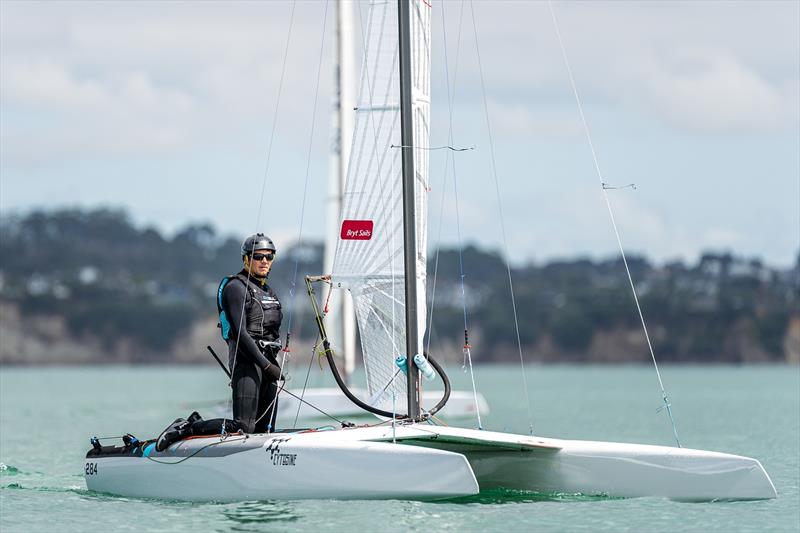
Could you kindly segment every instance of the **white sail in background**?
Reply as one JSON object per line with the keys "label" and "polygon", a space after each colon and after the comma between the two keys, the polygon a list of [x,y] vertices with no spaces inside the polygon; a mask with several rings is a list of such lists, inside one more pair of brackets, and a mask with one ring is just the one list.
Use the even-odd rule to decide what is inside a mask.
{"label": "white sail in background", "polygon": [[[333,269],[334,256],[338,241],[341,216],[342,195],[344,191],[352,141],[355,99],[355,65],[353,16],[354,0],[337,0],[337,26],[336,30],[337,58],[335,66],[335,85],[332,115],[332,131],[328,189],[326,201],[326,221],[327,229],[324,247],[323,272],[330,273]],[[340,297],[330,302],[330,312],[326,317],[327,333],[340,354],[344,356],[344,378],[348,381],[355,369],[356,357],[356,345],[355,318],[352,299],[347,293],[343,292]]]}
{"label": "white sail in background", "polygon": [[414,354],[406,354],[405,323],[402,180],[401,149],[414,149],[415,176],[417,289],[419,332],[418,353],[421,353],[426,319],[425,291],[426,275],[428,161],[430,92],[430,6],[426,1],[415,0],[411,2],[413,148],[401,148],[397,1],[378,1],[371,3],[366,34],[366,44],[351,156],[342,207],[342,220],[332,273],[333,286],[348,288],[353,296],[359,328],[368,389],[374,403],[390,409],[392,402],[404,407],[406,396],[406,376],[395,365],[396,356],[407,355],[410,360]]}

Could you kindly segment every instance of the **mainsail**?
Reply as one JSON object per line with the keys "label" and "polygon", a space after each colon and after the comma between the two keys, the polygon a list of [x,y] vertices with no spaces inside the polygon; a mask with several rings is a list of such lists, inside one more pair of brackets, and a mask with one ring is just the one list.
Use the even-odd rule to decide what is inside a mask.
{"label": "mainsail", "polygon": [[425,0],[412,0],[410,11],[413,144],[403,147],[401,140],[399,59],[398,54],[398,9],[396,1],[376,1],[371,3],[367,27],[364,58],[351,155],[342,207],[342,218],[332,274],[333,286],[350,289],[354,301],[371,404],[390,410],[394,404],[404,411],[407,386],[406,377],[395,364],[396,357],[406,355],[410,361],[415,354],[406,354],[405,295],[401,150],[413,150],[415,173],[415,219],[417,276],[416,285],[419,338],[416,352],[421,353],[426,317],[425,305],[430,78],[430,4]]}

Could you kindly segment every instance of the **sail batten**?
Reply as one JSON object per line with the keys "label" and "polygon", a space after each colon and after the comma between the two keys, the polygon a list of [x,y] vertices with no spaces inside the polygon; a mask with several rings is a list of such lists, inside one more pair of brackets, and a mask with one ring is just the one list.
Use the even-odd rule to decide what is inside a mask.
{"label": "sail batten", "polygon": [[381,407],[390,409],[393,402],[400,406],[405,405],[407,385],[405,376],[395,365],[396,356],[406,355],[406,311],[403,225],[402,150],[413,150],[415,171],[414,188],[416,249],[411,251],[417,265],[416,288],[418,330],[421,338],[425,330],[425,310],[428,163],[430,90],[430,6],[423,1],[412,0],[410,13],[412,72],[412,119],[413,142],[410,147],[402,147],[400,111],[400,68],[398,38],[398,6],[396,1],[372,2],[370,6],[359,95],[356,106],[353,146],[342,203],[342,216],[339,239],[331,273],[334,286],[349,289],[353,296],[370,396],[377,396]]}

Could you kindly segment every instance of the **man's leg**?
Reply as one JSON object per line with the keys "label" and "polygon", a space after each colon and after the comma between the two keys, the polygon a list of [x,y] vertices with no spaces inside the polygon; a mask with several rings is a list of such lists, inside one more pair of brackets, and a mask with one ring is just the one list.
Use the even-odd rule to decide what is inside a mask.
{"label": "man's leg", "polygon": [[261,372],[254,364],[244,361],[239,361],[234,368],[232,379],[232,396],[233,418],[240,423],[243,430],[248,433],[256,433],[256,419],[262,413],[258,412],[259,402],[259,386],[261,378]]}
{"label": "man's leg", "polygon": [[257,432],[274,432],[277,414],[277,397],[278,389],[277,382],[271,381],[263,380],[260,387],[259,404],[259,415],[261,419],[257,424]]}
{"label": "man's leg", "polygon": [[237,421],[229,419],[217,418],[218,419],[203,420],[193,423],[191,427],[192,431],[192,435],[196,436],[209,435],[218,435],[222,433],[224,423],[224,429],[225,433],[235,433],[242,429],[240,424]]}

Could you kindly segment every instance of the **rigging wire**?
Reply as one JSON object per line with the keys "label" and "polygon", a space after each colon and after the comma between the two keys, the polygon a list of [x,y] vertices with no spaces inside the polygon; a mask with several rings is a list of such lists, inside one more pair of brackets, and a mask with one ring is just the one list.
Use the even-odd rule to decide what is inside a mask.
{"label": "rigging wire", "polygon": [[[256,215],[255,234],[259,229],[266,185],[270,167],[272,150],[277,123],[286,69],[288,54],[294,19],[296,3],[297,0],[293,0],[291,8],[283,57],[281,72],[279,80],[278,90],[273,115],[273,121],[267,149],[265,167],[262,179],[262,183]],[[235,346],[233,361],[230,370],[232,377],[235,370],[245,312],[245,306],[247,299],[245,296],[242,306],[241,315],[237,329],[237,336]],[[250,270],[248,268],[247,283],[249,283],[251,276]]]}
{"label": "rigging wire", "polygon": [[[649,350],[662,394],[663,404],[657,411],[666,409],[672,426],[674,437],[679,448],[682,447],[677,433],[676,424],[671,409],[671,405],[664,387],[641,307],[624,250],[607,191],[619,187],[609,187],[605,181],[602,174],[588,124],[583,108],[563,41],[557,19],[551,0],[548,0],[548,5],[574,96],[590,150],[595,169],[600,182],[603,194],[625,269]],[[635,190],[635,185],[631,184],[626,187],[632,186]]]}
{"label": "rigging wire", "polygon": [[[429,319],[427,329],[428,333],[426,347],[426,352],[430,354],[430,346],[433,328],[433,317],[435,305],[436,288],[441,247],[442,226],[445,201],[447,194],[447,190],[445,186],[449,167],[449,159],[451,155],[448,152],[445,156],[444,169],[442,175],[442,196],[440,202],[439,217],[437,233],[436,250],[432,283],[431,298],[428,315]],[[455,69],[453,75],[453,95],[455,92],[455,85],[457,74],[460,53],[461,39],[461,32],[463,16],[463,0],[462,0],[461,7],[458,30],[458,37],[456,43],[456,50]],[[448,90],[448,101],[449,103],[450,93],[449,89],[450,85],[449,72],[447,68],[447,46],[446,27],[444,21],[444,3],[442,3],[442,9],[443,45],[446,82],[446,86]],[[452,130],[452,121],[450,121],[450,127]],[[451,136],[449,132],[448,137]]]}
{"label": "rigging wire", "polygon": [[635,189],[633,190],[637,189],[637,186],[633,183],[621,186],[613,186],[607,183],[603,182],[602,181],[601,185],[604,190],[616,190],[628,188]]}
{"label": "rigging wire", "polygon": [[[314,102],[311,115],[311,125],[309,137],[304,183],[299,225],[298,243],[302,243],[304,224],[304,219],[310,176],[310,171],[319,95],[320,80],[325,49],[325,42],[329,2],[326,0],[323,17],[319,57],[314,96]],[[286,334],[286,341],[282,351],[282,358],[280,367],[281,373],[286,365],[287,356],[290,351],[290,345],[291,333],[296,302],[296,282],[301,254],[296,255],[293,274],[289,297],[290,301],[289,313]],[[269,412],[277,400],[284,387],[281,387],[273,400],[267,408],[262,416]]]}
{"label": "rigging wire", "polygon": [[[300,395],[301,401],[303,400],[307,387],[313,362],[316,355],[320,339],[320,335],[318,331],[314,345],[313,345],[308,367],[302,391]],[[301,403],[298,403],[298,406],[293,424],[293,427],[296,427],[301,407]]]}
{"label": "rigging wire", "polygon": [[[483,429],[475,379],[468,336],[468,323],[466,302],[465,279],[463,260],[463,243],[461,235],[460,218],[460,212],[458,198],[457,175],[455,157],[451,157],[454,199],[455,204],[459,262],[459,269],[464,329],[464,344],[462,349],[464,360],[464,370],[468,366],[476,412],[478,429]],[[448,129],[448,142],[453,143],[453,101],[455,97],[455,86],[458,63],[457,55],[453,81],[453,91],[451,96],[449,80],[449,69],[447,57],[446,34],[444,11],[444,4],[442,4],[442,17],[443,37],[445,41],[444,51],[445,79],[448,80],[447,87],[448,113],[449,124]],[[458,41],[458,46],[460,50],[461,33],[463,17],[463,4],[462,0],[459,20]]]}
{"label": "rigging wire", "polygon": [[451,145],[446,145],[434,147],[419,147],[404,145],[396,145],[392,144],[389,148],[409,148],[428,151],[449,150],[453,152],[459,152],[470,151],[475,150],[476,146],[464,147],[455,147]]}
{"label": "rigging wire", "polygon": [[470,7],[478,67],[480,76],[482,97],[490,150],[492,174],[493,175],[503,241],[505,260],[507,271],[516,335],[521,367],[521,373],[528,414],[529,429],[531,436],[533,433],[533,421],[524,364],[517,310],[515,299],[509,256],[500,189],[495,157],[494,143],[489,116],[484,77],[479,46],[477,26],[475,18],[473,0],[470,0]]}
{"label": "rigging wire", "polygon": [[[314,96],[314,102],[311,117],[311,125],[308,143],[306,166],[299,224],[299,230],[298,243],[302,242],[304,226],[304,218],[308,192],[308,187],[310,179],[310,168],[312,156],[314,135],[315,131],[321,73],[325,47],[325,32],[327,24],[327,17],[329,2],[326,0],[323,16],[322,35],[320,46],[319,58]],[[290,291],[290,298],[291,302],[289,313],[287,328],[287,341],[284,347],[284,352],[288,351],[289,347],[289,342],[293,320],[295,305],[297,274],[302,253],[296,255]]]}
{"label": "rigging wire", "polygon": [[298,400],[299,402],[304,404],[314,409],[320,413],[335,421],[339,423],[344,427],[348,424],[345,421],[341,420],[326,412],[309,402],[303,399],[290,391],[285,389],[281,385],[279,392],[282,391]]}
{"label": "rigging wire", "polygon": [[[301,403],[313,409],[327,417],[339,423],[344,427],[348,424],[344,421],[339,419],[328,413],[311,403],[305,400],[301,397],[286,389],[285,388],[285,382],[279,387],[278,394],[284,392],[289,395],[296,399]],[[260,421],[266,414],[272,406],[274,402],[269,405],[264,413],[256,420],[256,422]],[[295,424],[296,426],[296,419]]]}

